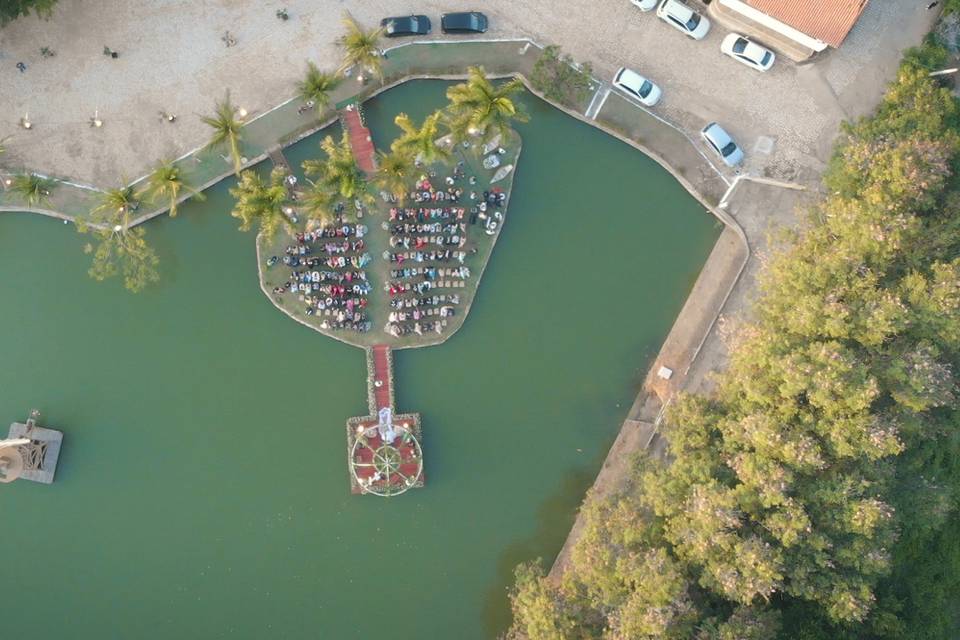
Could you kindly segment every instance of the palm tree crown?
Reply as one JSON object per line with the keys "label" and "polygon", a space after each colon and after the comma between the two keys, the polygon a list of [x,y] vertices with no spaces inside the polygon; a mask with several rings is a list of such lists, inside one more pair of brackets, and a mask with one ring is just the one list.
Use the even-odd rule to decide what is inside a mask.
{"label": "palm tree crown", "polygon": [[14,177],[11,182],[10,189],[19,194],[24,198],[29,206],[33,206],[47,201],[50,194],[55,186],[55,181],[32,174],[22,174]]}
{"label": "palm tree crown", "polygon": [[328,157],[324,160],[308,160],[303,163],[304,172],[312,178],[316,178],[316,183],[331,195],[331,199],[339,196],[346,198],[368,199],[370,195],[366,191],[366,180],[353,155],[348,135],[345,131],[340,143],[336,143],[331,136],[327,136],[321,143],[321,148]]}
{"label": "palm tree crown", "polygon": [[322,114],[323,110],[330,102],[329,92],[333,90],[339,83],[339,79],[334,74],[323,72],[313,62],[307,61],[308,68],[304,79],[298,83],[297,87],[300,97],[306,102],[312,101],[317,111],[318,115]]}
{"label": "palm tree crown", "polygon": [[380,54],[379,42],[385,30],[384,28],[365,30],[352,16],[349,12],[345,12],[342,22],[347,32],[335,41],[344,51],[344,59],[339,71],[341,73],[352,66],[359,66],[361,70],[367,70],[380,79],[383,79],[382,66],[382,58]]}
{"label": "palm tree crown", "polygon": [[378,188],[391,194],[403,202],[407,195],[413,180],[416,169],[411,157],[405,154],[394,151],[388,154],[380,152],[377,171],[374,177],[374,182]]}
{"label": "palm tree crown", "polygon": [[235,172],[238,176],[242,167],[240,145],[243,122],[237,118],[238,108],[233,105],[228,91],[223,101],[216,104],[214,117],[206,116],[201,118],[203,122],[213,128],[214,132],[207,146],[211,148],[222,146],[228,148],[234,165]]}
{"label": "palm tree crown", "polygon": [[487,78],[483,67],[471,67],[468,71],[468,81],[451,87],[447,91],[450,126],[455,135],[472,130],[478,132],[492,131],[503,134],[508,133],[511,121],[524,122],[528,120],[527,115],[521,111],[510,97],[523,89],[523,83],[516,77],[495,87]]}
{"label": "palm tree crown", "polygon": [[301,195],[298,201],[301,208],[309,218],[319,221],[324,225],[332,220],[332,209],[333,195],[324,185],[315,183]]}
{"label": "palm tree crown", "polygon": [[100,204],[91,211],[91,217],[98,221],[115,223],[118,214],[128,214],[136,203],[136,195],[133,187],[128,185],[118,188],[110,189],[104,192],[100,199]]}
{"label": "palm tree crown", "polygon": [[205,196],[188,185],[183,177],[181,168],[171,162],[164,162],[153,171],[148,178],[146,185],[140,193],[155,203],[159,201],[167,201],[170,217],[175,217],[177,213],[178,200],[181,192],[184,191],[199,200],[204,200]]}
{"label": "palm tree crown", "polygon": [[280,226],[289,224],[283,210],[288,198],[285,181],[286,173],[282,168],[274,168],[270,175],[269,182],[264,182],[256,171],[250,170],[242,172],[236,187],[230,189],[230,193],[238,199],[230,215],[241,220],[240,231],[249,231],[254,223],[258,223],[260,232],[271,238]]}
{"label": "palm tree crown", "polygon": [[403,131],[402,135],[391,144],[391,150],[395,153],[407,155],[419,162],[429,165],[439,161],[448,161],[451,154],[445,149],[438,146],[436,142],[440,135],[440,127],[442,112],[437,111],[425,118],[422,126],[418,128],[406,113],[401,113],[395,117],[395,124]]}

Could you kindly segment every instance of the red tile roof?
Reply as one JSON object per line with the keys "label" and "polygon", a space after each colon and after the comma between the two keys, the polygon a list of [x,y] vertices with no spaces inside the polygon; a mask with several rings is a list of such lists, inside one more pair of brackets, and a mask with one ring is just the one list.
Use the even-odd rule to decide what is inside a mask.
{"label": "red tile roof", "polygon": [[807,35],[822,41],[834,47],[838,48],[854,25],[867,4],[868,0],[743,0],[746,4],[798,30]]}

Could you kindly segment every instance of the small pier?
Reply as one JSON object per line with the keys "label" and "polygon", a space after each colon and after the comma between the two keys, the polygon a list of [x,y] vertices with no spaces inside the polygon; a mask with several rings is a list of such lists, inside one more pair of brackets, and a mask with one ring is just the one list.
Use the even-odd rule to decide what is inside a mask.
{"label": "small pier", "polygon": [[9,483],[19,478],[44,484],[53,484],[63,437],[62,431],[37,426],[39,411],[33,410],[25,423],[12,423],[7,440],[0,440],[0,483]]}
{"label": "small pier", "polygon": [[340,112],[341,123],[349,138],[352,151],[360,169],[370,176],[376,171],[376,153],[372,139],[370,130],[366,127],[359,103],[348,103]]}
{"label": "small pier", "polygon": [[298,195],[296,191],[297,180],[291,166],[285,157],[280,146],[274,146],[268,150],[268,155],[276,168],[281,168],[286,172],[287,176],[285,183],[287,190],[288,197],[292,200],[296,200]]}
{"label": "small pier", "polygon": [[368,371],[368,402],[370,415],[350,418],[347,422],[347,452],[352,494],[371,494],[386,497],[398,495],[410,489],[424,487],[423,457],[421,445],[422,433],[420,417],[417,413],[395,414],[393,391],[392,356],[390,348],[385,345],[376,345],[366,351]]}

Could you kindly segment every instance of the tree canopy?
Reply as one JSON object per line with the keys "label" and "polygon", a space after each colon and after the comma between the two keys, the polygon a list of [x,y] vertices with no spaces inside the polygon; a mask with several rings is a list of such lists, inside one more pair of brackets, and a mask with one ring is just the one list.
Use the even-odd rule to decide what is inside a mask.
{"label": "tree canopy", "polygon": [[446,113],[448,120],[447,124],[456,139],[462,139],[465,134],[489,132],[491,136],[497,133],[506,134],[513,121],[524,122],[529,118],[517,105],[511,97],[524,89],[522,82],[516,78],[495,85],[489,80],[483,67],[469,67],[467,81],[450,87],[446,93],[449,103]]}
{"label": "tree canopy", "polygon": [[302,81],[298,82],[297,87],[298,93],[304,101],[313,103],[318,115],[322,114],[330,101],[330,92],[339,84],[340,80],[335,74],[321,71],[315,63],[307,61],[307,71]]}
{"label": "tree canopy", "polygon": [[229,191],[237,200],[230,215],[241,220],[240,231],[250,231],[255,225],[265,237],[272,237],[281,226],[290,226],[283,210],[289,200],[285,180],[287,173],[281,168],[274,168],[271,172],[268,181],[264,181],[258,172],[251,170],[243,171],[236,186]]}
{"label": "tree canopy", "polygon": [[87,243],[84,248],[85,253],[92,254],[92,263],[88,273],[94,279],[100,281],[120,276],[126,288],[133,293],[140,292],[151,283],[159,281],[158,265],[160,260],[146,239],[146,233],[142,226],[133,227],[130,215],[137,202],[136,195],[132,186],[124,186],[104,192],[99,205],[92,210],[86,220],[78,218],[76,222],[77,230],[81,233],[91,232],[98,240],[97,244]]}
{"label": "tree canopy", "polygon": [[[938,582],[930,558],[913,565],[923,554],[945,555],[948,566],[960,566],[960,549],[949,527],[957,523],[960,439],[956,373],[960,360],[960,119],[957,100],[922,69],[906,63],[875,114],[845,128],[824,181],[828,195],[811,209],[804,230],[792,233],[765,266],[751,319],[738,326],[730,347],[730,363],[711,397],[679,396],[670,407],[663,431],[669,447],[669,463],[646,458],[638,463],[628,488],[612,499],[588,499],[583,511],[585,526],[560,585],[549,582],[529,567],[520,568],[512,595],[515,636],[530,638],[692,638],[713,640],[775,637],[794,638],[936,638],[956,636],[957,577]],[[930,611],[927,601],[952,603],[945,612],[920,621],[914,611]]]}
{"label": "tree canopy", "polygon": [[238,116],[239,110],[231,101],[230,91],[225,94],[224,100],[216,103],[214,115],[201,117],[202,121],[213,129],[213,133],[207,145],[208,148],[226,148],[229,152],[235,174],[239,176],[243,162],[241,148],[243,122]]}
{"label": "tree canopy", "polygon": [[355,160],[351,147],[348,133],[345,130],[339,144],[331,136],[327,136],[321,141],[320,146],[326,157],[325,159],[307,160],[302,163],[306,175],[314,179],[316,187],[329,194],[331,202],[337,198],[368,200],[367,185],[365,176]]}
{"label": "tree canopy", "polygon": [[0,0],[0,27],[15,19],[22,16],[26,16],[33,12],[39,17],[45,19],[50,17],[58,0]]}

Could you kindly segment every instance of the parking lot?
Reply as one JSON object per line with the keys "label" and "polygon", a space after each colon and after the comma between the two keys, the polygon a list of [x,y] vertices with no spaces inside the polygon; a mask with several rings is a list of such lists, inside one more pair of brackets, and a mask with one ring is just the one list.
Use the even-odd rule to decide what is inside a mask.
{"label": "parking lot", "polygon": [[[707,121],[718,120],[744,148],[746,172],[813,184],[822,169],[841,120],[868,112],[895,71],[902,49],[918,42],[935,16],[913,0],[873,0],[843,46],[800,66],[781,57],[769,72],[759,73],[720,54],[719,47],[726,30],[715,24],[704,40],[694,42],[650,13],[642,13],[625,0],[568,0],[562,3],[527,0],[372,2],[295,0],[286,4],[291,20],[282,23],[273,14],[275,8],[253,0],[214,2],[104,0],[96,8],[79,0],[61,0],[53,20],[22,19],[0,30],[0,138],[9,135],[8,163],[105,186],[143,174],[160,158],[176,156],[203,143],[208,133],[195,115],[207,113],[229,87],[237,102],[253,113],[262,112],[291,95],[308,57],[331,69],[340,60],[334,42],[341,30],[339,14],[349,8],[361,22],[374,25],[382,16],[424,12],[436,18],[447,10],[476,9],[486,12],[492,25],[485,38],[529,37],[543,44],[558,43],[579,61],[591,61],[599,78],[608,80],[622,64],[642,72],[661,86],[665,95],[655,111],[685,129],[693,138]],[[36,127],[25,133],[16,123],[27,112]],[[225,48],[220,37],[226,29],[236,36],[237,46]],[[181,115],[173,126],[158,118],[160,110]],[[87,122],[97,110],[106,126],[93,130]],[[57,57],[41,60],[39,46],[54,47]],[[121,53],[116,60],[101,55],[105,44]],[[21,74],[14,65],[22,60],[28,68]]]}

